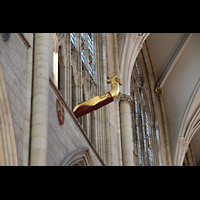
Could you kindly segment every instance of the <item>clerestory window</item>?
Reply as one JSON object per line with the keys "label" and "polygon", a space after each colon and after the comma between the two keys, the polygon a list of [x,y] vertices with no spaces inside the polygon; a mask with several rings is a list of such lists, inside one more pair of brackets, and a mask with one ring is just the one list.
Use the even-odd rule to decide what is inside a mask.
{"label": "clerestory window", "polygon": [[140,68],[137,62],[136,62],[133,68],[131,80],[131,95],[133,96],[134,102],[133,100],[133,105],[131,107],[131,116],[132,124],[131,122],[132,132],[132,146],[134,154],[138,156],[137,157],[138,161],[137,160],[138,165],[148,165],[152,166],[153,165],[152,160],[152,151],[151,147],[152,139],[152,132],[150,128],[149,117],[149,113],[148,102],[145,89],[144,86],[144,80],[143,73],[141,67]]}
{"label": "clerestory window", "polygon": [[[80,36],[81,53],[81,55],[82,61],[88,70],[92,78],[94,79],[94,64],[93,59],[94,61],[93,54],[93,46],[94,48],[93,41],[93,33],[81,33]],[[71,39],[72,43],[76,48],[76,35],[75,33],[71,33]]]}
{"label": "clerestory window", "polygon": [[89,66],[89,72],[93,79],[94,79],[94,71],[93,56],[93,33],[88,33],[88,52]]}

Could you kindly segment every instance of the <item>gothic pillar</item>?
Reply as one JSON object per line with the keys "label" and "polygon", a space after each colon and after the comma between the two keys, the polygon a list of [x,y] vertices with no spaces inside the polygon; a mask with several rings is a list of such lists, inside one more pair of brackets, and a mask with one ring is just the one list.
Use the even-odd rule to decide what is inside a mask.
{"label": "gothic pillar", "polygon": [[34,61],[34,69],[33,88],[33,92],[32,115],[32,121],[31,144],[31,155],[30,166],[42,166],[46,165],[47,149],[47,145],[48,123],[48,106],[49,84],[49,55],[50,33],[35,33],[35,38]]}
{"label": "gothic pillar", "polygon": [[132,142],[131,127],[130,109],[130,105],[132,102],[132,98],[130,95],[122,94],[120,93],[118,98],[120,98],[120,116],[121,130],[122,148],[122,156],[123,166],[132,166],[134,165],[133,158]]}
{"label": "gothic pillar", "polygon": [[24,122],[23,141],[23,156],[22,165],[24,166],[28,166],[29,158],[29,150],[30,132],[30,123],[31,119],[30,115],[31,111],[31,97],[32,79],[32,65],[33,47],[33,33],[28,33],[28,38],[29,42],[31,45],[32,46],[28,48],[27,62],[26,71],[26,93],[24,106]]}

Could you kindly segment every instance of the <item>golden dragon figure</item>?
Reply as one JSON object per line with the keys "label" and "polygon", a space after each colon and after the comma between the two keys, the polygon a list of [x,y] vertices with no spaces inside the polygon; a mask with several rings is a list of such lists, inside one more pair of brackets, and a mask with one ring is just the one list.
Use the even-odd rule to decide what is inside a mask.
{"label": "golden dragon figure", "polygon": [[107,84],[111,84],[111,90],[107,93],[101,96],[96,96],[84,102],[79,104],[73,108],[73,111],[76,117],[78,118],[82,116],[100,108],[114,101],[114,99],[118,96],[120,88],[119,87],[120,85],[124,85],[121,83],[121,79],[117,79],[119,78],[115,75],[113,76],[109,74],[107,75],[108,77]]}

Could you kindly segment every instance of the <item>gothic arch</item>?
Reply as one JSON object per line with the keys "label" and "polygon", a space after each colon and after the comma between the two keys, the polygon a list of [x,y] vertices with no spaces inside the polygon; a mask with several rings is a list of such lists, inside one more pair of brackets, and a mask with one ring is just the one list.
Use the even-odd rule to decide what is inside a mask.
{"label": "gothic arch", "polygon": [[17,156],[16,145],[13,127],[11,114],[10,110],[9,103],[5,86],[2,70],[0,64],[0,166],[14,166],[18,165]]}
{"label": "gothic arch", "polygon": [[185,154],[187,151],[188,147],[190,143],[190,142],[195,134],[200,128],[200,107],[198,107],[198,108],[194,113],[187,127],[187,128],[184,133],[184,136],[180,137],[178,137],[177,144],[177,146],[176,151],[174,164],[178,166],[181,166],[183,162]]}
{"label": "gothic arch", "polygon": [[90,157],[89,149],[85,148],[80,148],[72,152],[61,162],[60,166],[94,166],[93,161],[91,155]]}
{"label": "gothic arch", "polygon": [[196,108],[196,110],[194,110],[195,101],[199,99],[200,91],[200,80],[199,80],[195,88],[188,104],[185,111],[180,128],[179,135],[177,139],[176,151],[175,154],[174,161],[174,165],[182,165],[184,158],[186,151],[187,153],[188,146],[193,137],[200,127],[200,103]]}
{"label": "gothic arch", "polygon": [[149,35],[149,33],[130,33],[126,34],[125,33],[121,34],[118,34],[118,45],[119,59],[120,71],[122,83],[124,84],[124,87],[122,89],[122,93],[130,95],[130,87],[131,73],[137,56],[143,45],[143,43]]}

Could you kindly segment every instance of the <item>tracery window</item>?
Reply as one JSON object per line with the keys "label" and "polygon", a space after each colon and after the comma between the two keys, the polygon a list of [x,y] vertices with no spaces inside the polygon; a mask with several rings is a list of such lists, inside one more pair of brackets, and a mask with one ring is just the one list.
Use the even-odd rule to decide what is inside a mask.
{"label": "tracery window", "polygon": [[73,45],[75,46],[75,33],[71,33],[71,40]]}
{"label": "tracery window", "polygon": [[149,118],[149,111],[147,97],[146,92],[144,86],[144,78],[142,70],[142,68],[138,66],[138,63],[136,62],[133,68],[131,80],[131,96],[132,94],[134,100],[131,109],[132,131],[132,146],[134,154],[136,155],[138,160],[137,163],[139,165],[148,165],[152,166],[153,165],[152,160],[152,151],[151,147],[152,139],[152,132],[150,127]]}
{"label": "tracery window", "polygon": [[85,55],[86,57],[85,52],[85,33],[81,33],[81,54],[83,63],[86,64],[85,61]]}
{"label": "tracery window", "polygon": [[[89,72],[92,78],[94,79],[94,72],[93,55],[93,33],[81,33],[80,39],[81,45],[80,43],[81,47],[81,57],[84,64],[86,67],[86,62],[89,64],[88,69]],[[75,33],[71,33],[71,39],[72,43],[74,46],[75,48],[76,40],[76,35]],[[87,61],[86,60],[87,58]]]}
{"label": "tracery window", "polygon": [[88,50],[89,64],[89,72],[93,79],[94,79],[94,72],[93,57],[93,33],[88,33]]}

